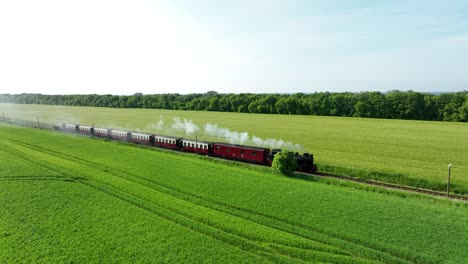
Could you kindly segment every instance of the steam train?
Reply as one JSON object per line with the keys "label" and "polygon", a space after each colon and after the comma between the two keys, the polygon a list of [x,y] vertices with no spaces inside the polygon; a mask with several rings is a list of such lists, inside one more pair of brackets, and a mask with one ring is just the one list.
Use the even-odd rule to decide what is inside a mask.
{"label": "steam train", "polygon": [[[94,127],[63,123],[53,123],[54,129],[73,133],[129,142],[151,146],[211,156],[244,162],[258,164],[267,166],[271,166],[274,156],[282,149],[275,149],[271,150],[268,148],[247,146],[234,144],[202,141],[177,137],[151,134],[132,132],[103,128]],[[311,173],[318,170],[314,162],[313,155],[308,153],[300,154],[296,152],[295,155],[297,162],[297,166],[296,171]]]}

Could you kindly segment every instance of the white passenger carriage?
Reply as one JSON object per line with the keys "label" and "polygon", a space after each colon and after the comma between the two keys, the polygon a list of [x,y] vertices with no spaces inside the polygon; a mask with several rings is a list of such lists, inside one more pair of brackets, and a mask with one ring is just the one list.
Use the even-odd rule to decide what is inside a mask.
{"label": "white passenger carriage", "polygon": [[177,144],[180,139],[175,137],[165,136],[155,135],[155,140],[154,145],[158,147],[169,148],[173,149],[177,149],[178,148]]}
{"label": "white passenger carriage", "polygon": [[131,135],[131,141],[136,143],[145,144],[150,144],[150,141],[151,135],[147,134],[140,133],[136,133],[132,132]]}
{"label": "white passenger carriage", "polygon": [[105,138],[109,137],[109,129],[103,128],[94,128],[94,136],[98,137],[102,137]]}
{"label": "white passenger carriage", "polygon": [[203,154],[208,154],[211,146],[211,144],[207,142],[194,140],[187,139],[183,139],[181,140],[182,144],[182,147],[183,151],[189,152],[193,152]]}
{"label": "white passenger carriage", "polygon": [[125,131],[115,130],[111,130],[110,136],[112,139],[129,140],[130,136],[130,133]]}

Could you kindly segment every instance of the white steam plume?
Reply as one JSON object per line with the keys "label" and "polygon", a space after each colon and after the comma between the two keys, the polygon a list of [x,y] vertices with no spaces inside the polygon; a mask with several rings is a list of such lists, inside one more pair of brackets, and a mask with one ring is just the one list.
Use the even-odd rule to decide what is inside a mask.
{"label": "white steam plume", "polygon": [[185,118],[182,122],[179,118],[173,118],[173,123],[172,128],[177,130],[184,131],[188,135],[192,135],[196,133],[196,132],[200,130],[201,129],[190,120],[186,120]]}
{"label": "white steam plume", "polygon": [[250,136],[248,132],[243,132],[233,131],[227,128],[221,127],[216,124],[206,123],[202,129],[190,120],[177,118],[178,117],[172,119],[172,124],[168,124],[166,125],[161,116],[159,121],[155,124],[151,124],[151,128],[169,133],[176,131],[181,131],[188,135],[192,135],[205,136],[218,139],[222,142],[228,142],[232,144],[238,144],[253,145],[263,147],[268,147],[273,149],[277,148],[298,151],[304,151],[305,149],[301,145],[280,139],[266,138],[262,138],[254,135]]}
{"label": "white steam plume", "polygon": [[164,122],[161,118],[156,125],[155,128],[157,130],[163,130],[164,128]]}
{"label": "white steam plume", "polygon": [[283,139],[274,139],[270,138],[264,139],[261,138],[256,136],[252,136],[252,141],[255,145],[262,146],[268,146],[274,149],[279,149],[298,150],[303,151],[304,149],[301,145],[292,143],[293,142],[285,141],[281,140]]}
{"label": "white steam plume", "polygon": [[216,138],[223,139],[229,141],[229,143],[234,144],[243,144],[249,140],[249,136],[247,132],[240,132],[232,131],[227,128],[223,128],[218,126],[217,124],[213,124],[207,123],[204,128],[204,130],[205,134]]}

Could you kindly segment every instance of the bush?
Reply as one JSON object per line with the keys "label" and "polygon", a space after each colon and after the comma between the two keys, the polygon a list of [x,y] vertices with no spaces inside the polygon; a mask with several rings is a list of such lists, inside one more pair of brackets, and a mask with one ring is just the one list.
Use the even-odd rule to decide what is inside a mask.
{"label": "bush", "polygon": [[273,170],[285,175],[292,175],[297,166],[297,160],[296,160],[294,152],[283,150],[275,155],[273,160],[272,165]]}

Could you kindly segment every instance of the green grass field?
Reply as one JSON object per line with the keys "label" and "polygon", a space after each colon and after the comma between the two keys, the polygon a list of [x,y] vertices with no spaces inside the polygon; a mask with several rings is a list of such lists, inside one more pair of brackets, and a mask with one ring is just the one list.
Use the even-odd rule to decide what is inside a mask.
{"label": "green grass field", "polygon": [[[39,115],[41,121],[50,123],[60,121],[108,127],[172,134],[194,138],[179,131],[162,131],[154,129],[160,119],[169,124],[174,117],[190,120],[201,128],[207,123],[216,124],[234,131],[244,132],[264,138],[275,138],[300,144],[314,154],[320,169],[326,171],[439,190],[446,189],[447,165],[452,162],[452,190],[457,193],[468,194],[468,123],[458,123],[371,119],[329,117],[247,114],[211,112],[176,111],[145,109],[114,109],[106,108],[0,104],[0,113],[5,112],[7,117],[36,121]],[[199,133],[198,139],[214,140],[218,139]]]}
{"label": "green grass field", "polygon": [[359,185],[340,186],[331,181],[306,181],[275,175],[267,168],[214,160],[204,157],[147,148],[73,135],[8,125],[0,123],[0,243],[0,262],[162,262],[259,263],[263,262],[400,263],[461,263],[468,259],[468,208],[466,203],[399,192],[382,191],[378,188],[359,187]]}

